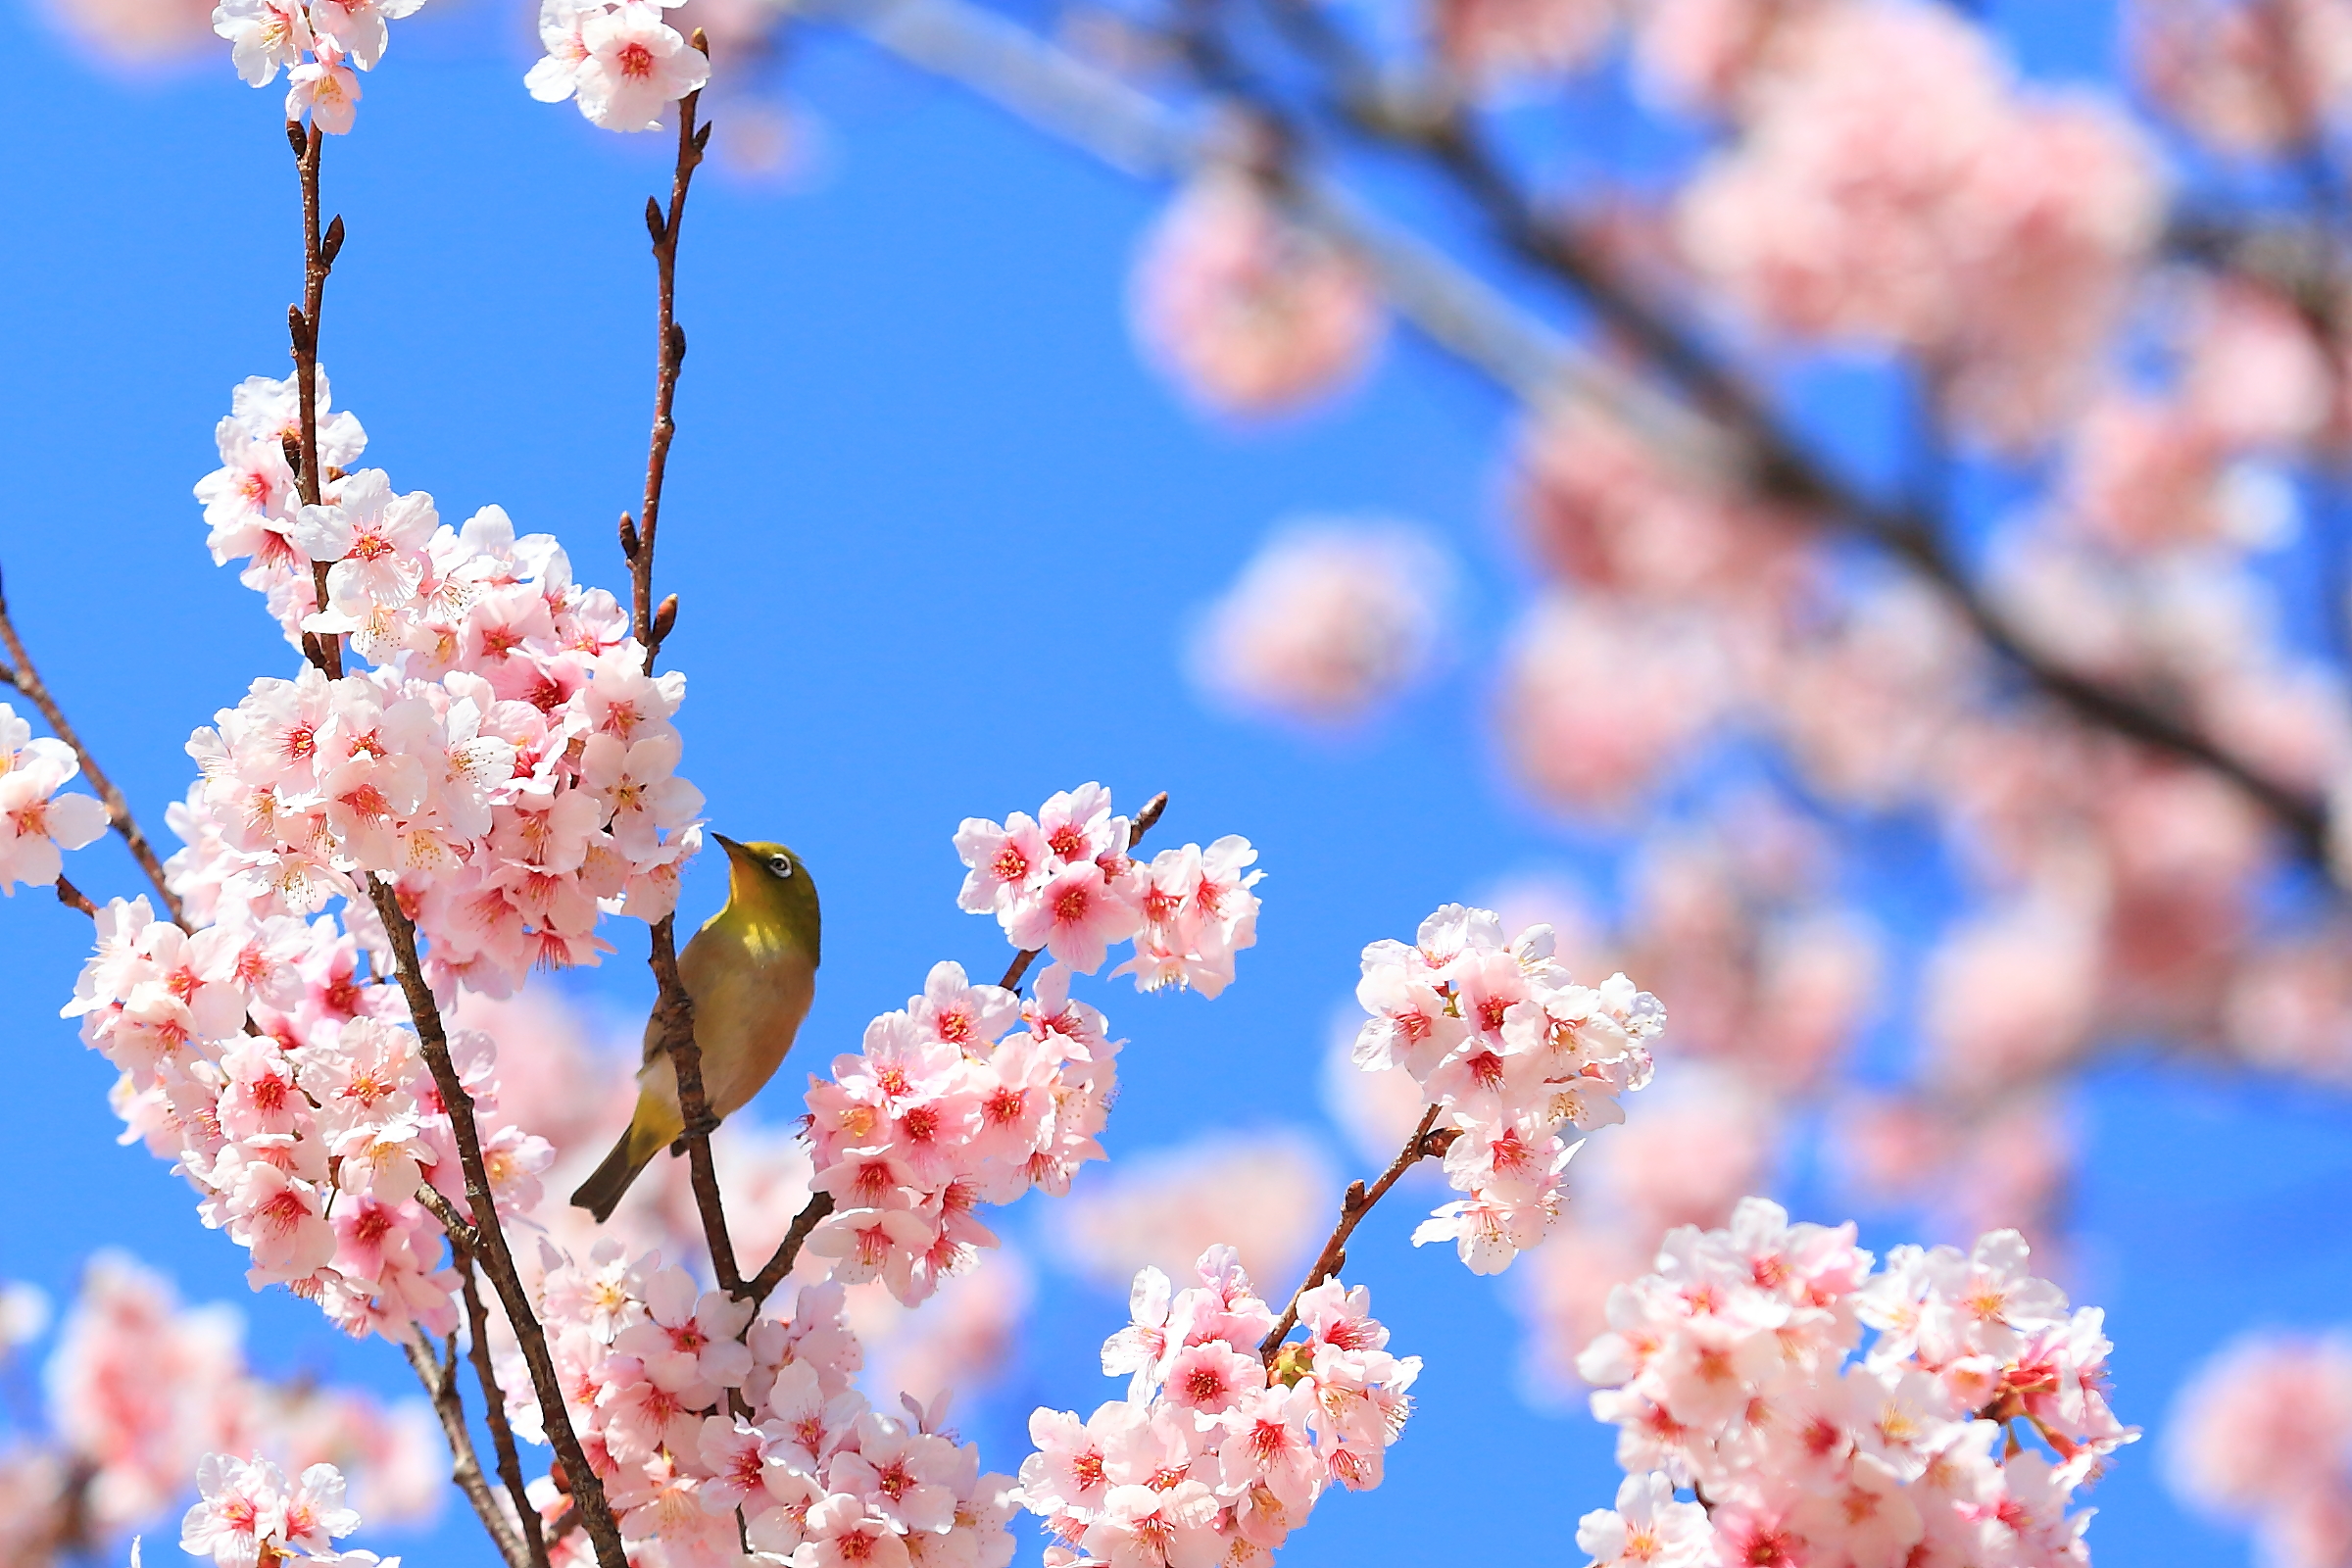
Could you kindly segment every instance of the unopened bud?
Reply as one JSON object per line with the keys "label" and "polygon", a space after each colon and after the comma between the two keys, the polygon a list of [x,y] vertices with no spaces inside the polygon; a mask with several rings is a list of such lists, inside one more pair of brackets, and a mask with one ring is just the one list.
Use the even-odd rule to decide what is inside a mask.
{"label": "unopened bud", "polygon": [[655,613],[652,629],[652,640],[657,646],[666,639],[674,627],[678,611],[678,597],[673,593],[664,598]]}
{"label": "unopened bud", "polygon": [[1294,1387],[1312,1372],[1312,1351],[1308,1343],[1298,1341],[1286,1342],[1279,1349],[1269,1369],[1269,1376],[1286,1388]]}

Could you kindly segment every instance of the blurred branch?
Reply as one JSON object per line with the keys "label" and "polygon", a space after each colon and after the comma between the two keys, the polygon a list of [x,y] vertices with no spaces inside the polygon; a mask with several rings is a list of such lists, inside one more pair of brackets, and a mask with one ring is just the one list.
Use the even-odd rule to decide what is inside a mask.
{"label": "blurred branch", "polygon": [[[1623,279],[1586,240],[1540,210],[1456,101],[1392,90],[1341,31],[1298,0],[1273,0],[1276,16],[1329,74],[1332,114],[1359,139],[1415,157],[1466,196],[1508,249],[1565,286],[1684,396],[1680,401],[1573,343],[1428,244],[1372,217],[1348,192],[1311,172],[1289,170],[1270,193],[1299,218],[1361,256],[1399,314],[1431,339],[1532,406],[1556,398],[1592,404],[1654,447],[1669,464],[1826,518],[1885,549],[1936,586],[1994,654],[2081,721],[2206,768],[2230,781],[2291,836],[2299,853],[2324,865],[2328,832],[2327,804],[2266,774],[2162,706],[2070,669],[2037,648],[1971,578],[1932,513],[1878,503],[1826,466],[1726,361]],[[1208,138],[1179,110],[968,0],[801,0],[791,14],[843,26],[919,70],[955,82],[1121,171],[1140,177],[1179,177],[1214,156]],[[1243,91],[1243,106],[1279,122],[1285,115],[1270,93]]]}
{"label": "blurred branch", "polygon": [[465,1412],[463,1392],[456,1378],[456,1337],[452,1335],[444,1357],[437,1357],[420,1338],[403,1342],[408,1358],[437,1414],[452,1454],[452,1479],[469,1501],[509,1568],[532,1568],[532,1559],[524,1555],[523,1547],[504,1514],[481,1470]]}
{"label": "blurred branch", "polygon": [[[1615,366],[1583,349],[1425,241],[1386,220],[1345,187],[1309,172],[1298,172],[1269,193],[1298,220],[1352,253],[1371,272],[1393,310],[1432,343],[1475,368],[1520,401],[1536,406],[1555,398],[1590,403],[1695,467],[1720,471],[1735,455],[1708,424]],[[963,0],[785,0],[789,16],[843,27],[919,71],[950,80],[1123,173],[1146,179],[1180,178],[1217,159],[1218,140],[1189,116],[1014,23]]]}

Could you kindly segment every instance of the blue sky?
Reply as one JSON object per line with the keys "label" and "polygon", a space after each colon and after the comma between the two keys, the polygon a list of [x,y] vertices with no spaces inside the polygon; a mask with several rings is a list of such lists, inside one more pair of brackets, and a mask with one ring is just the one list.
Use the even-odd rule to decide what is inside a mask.
{"label": "blue sky", "polygon": [[[1136,363],[1120,316],[1124,263],[1156,199],[962,100],[840,46],[806,62],[835,149],[824,180],[793,194],[708,174],[691,210],[679,313],[692,337],[660,571],[685,608],[666,661],[690,673],[686,764],[722,830],[794,842],[825,888],[828,960],[809,1035],[835,1050],[942,957],[993,962],[997,934],[954,909],[953,825],[1098,777],[1132,801],[1169,789],[1171,835],[1249,834],[1269,871],[1261,941],[1226,999],[1101,997],[1130,1040],[1111,1148],[1149,1149],[1210,1126],[1315,1122],[1318,1051],[1365,941],[1407,931],[1427,908],[1532,866],[1607,875],[1606,846],[1555,828],[1502,788],[1486,737],[1483,663],[1519,590],[1494,504],[1494,454],[1510,411],[1481,383],[1401,338],[1364,390],[1325,417],[1250,434],[1200,423]],[[53,685],[152,827],[188,779],[184,734],[290,657],[249,594],[208,561],[189,485],[213,465],[209,434],[238,378],[284,372],[284,308],[298,286],[293,178],[272,94],[246,90],[225,65],[142,83],[104,77],[62,50],[16,0],[0,189],[14,235],[0,258],[0,467],[12,480],[0,537],[9,602]],[[639,212],[665,172],[656,138],[623,143],[522,94],[520,57],[481,1],[405,24],[368,87],[358,134],[328,148],[328,199],[351,232],[328,301],[325,363],[397,486],[434,492],[446,516],[498,501],[523,528],[561,534],[584,581],[620,584],[612,522],[640,485],[651,384],[651,272]],[[2126,1063],[2086,1087],[2085,1297],[2110,1306],[2123,1414],[2152,1426],[2182,1372],[2237,1326],[2335,1321],[2352,1275],[2345,1237],[2308,1223],[2352,1201],[2352,1114],[2335,1099]],[[406,1373],[386,1347],[345,1345],[300,1302],[247,1294],[236,1250],[195,1225],[188,1193],[141,1151],[116,1149],[104,1067],[54,1015],[86,946],[86,924],[35,893],[0,908],[0,1011],[21,1113],[0,1150],[0,1273],[64,1293],[93,1244],[119,1243],[174,1273],[190,1297],[243,1301],[262,1362],[406,1390]],[[1574,1518],[1614,1492],[1607,1435],[1583,1418],[1530,1413],[1510,1389],[1516,1330],[1493,1287],[1405,1243],[1413,1210],[1374,1218],[1353,1263],[1404,1348],[1427,1357],[1420,1410],[1379,1493],[1332,1499],[1283,1556],[1295,1568],[1391,1562],[1501,1544],[1571,1562]],[[1415,516],[1449,541],[1469,568],[1457,666],[1374,733],[1338,743],[1290,741],[1202,711],[1177,677],[1181,628],[1278,516],[1303,509]],[[1048,1276],[1022,1371],[968,1428],[995,1468],[1014,1468],[1028,1402],[1089,1406],[1103,1396],[1095,1344],[1122,1315],[1112,1299]],[[2143,1444],[2100,1489],[2093,1548],[2108,1563],[2244,1560],[2243,1542],[2177,1514]],[[619,1012],[643,1008],[651,992],[625,927],[617,959],[566,982]],[[1899,833],[1872,840],[1870,879],[1935,904],[1936,868]],[[368,1543],[452,1568],[495,1558],[457,1513],[435,1538]],[[93,893],[131,889],[129,861],[110,844],[71,867]],[[2034,45],[2069,65],[2092,55],[2084,30]],[[705,868],[685,900],[697,917],[718,895]]]}

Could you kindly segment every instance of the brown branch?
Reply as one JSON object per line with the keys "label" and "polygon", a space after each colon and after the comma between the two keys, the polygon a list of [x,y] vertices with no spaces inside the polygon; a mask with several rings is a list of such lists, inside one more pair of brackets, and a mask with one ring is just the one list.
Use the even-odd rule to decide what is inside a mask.
{"label": "brown branch", "polygon": [[[675,319],[675,270],[683,215],[694,173],[703,159],[711,127],[695,123],[700,94],[696,91],[680,102],[672,191],[666,214],[658,199],[649,198],[646,217],[658,272],[657,389],[644,493],[638,520],[621,515],[619,540],[630,570],[635,634],[644,649],[644,669],[653,673],[661,647],[677,620],[675,594],[655,605],[653,574],[668,458],[675,437],[674,401],[686,351],[686,335]],[[718,1122],[710,1107],[694,1027],[694,1005],[677,969],[674,912],[652,924],[648,961],[657,981],[658,999],[654,1015],[661,1045],[672,1064],[684,1128],[680,1141],[689,1161],[691,1182],[716,1282],[722,1290],[738,1294],[743,1286],[729,1232],[710,1140]],[[692,44],[708,56],[708,37],[698,28]]]}
{"label": "brown branch", "polygon": [[819,1192],[812,1195],[766,1264],[750,1280],[739,1285],[733,1293],[739,1298],[751,1301],[756,1308],[761,1306],[793,1267],[805,1243],[817,1224],[834,1210],[835,1202],[831,1194]]}
{"label": "brown branch", "polygon": [[462,1390],[456,1381],[456,1343],[454,1334],[449,1340],[446,1357],[438,1359],[419,1338],[403,1342],[408,1357],[439,1418],[452,1454],[452,1479],[470,1502],[509,1568],[533,1568],[481,1471],[466,1422]]}
{"label": "brown branch", "polygon": [[572,1423],[544,1331],[533,1310],[498,1216],[471,1098],[458,1077],[436,1001],[422,976],[415,927],[390,886],[364,872],[367,891],[381,919],[394,954],[397,972],[424,1056],[452,1125],[479,1249],[475,1256],[493,1286],[527,1365],[547,1435],[569,1480],[601,1568],[626,1568],[625,1552],[601,1481],[590,1465]]}
{"label": "brown branch", "polygon": [[55,884],[55,891],[59,903],[94,919],[98,911],[95,904],[74,885],[61,873]]}
{"label": "brown branch", "polygon": [[[1137,846],[1148,831],[1157,822],[1167,807],[1169,798],[1163,790],[1152,798],[1131,821],[1127,846],[1130,852]],[[1019,951],[999,984],[1004,990],[1015,990],[1044,949]]]}
{"label": "brown branch", "polygon": [[489,1345],[487,1311],[478,1289],[471,1252],[459,1252],[455,1260],[461,1272],[469,1332],[469,1355],[484,1401],[486,1421],[492,1436],[498,1470],[519,1521],[529,1568],[550,1568],[542,1521],[528,1497],[518,1450],[506,1410],[504,1395],[497,1378]]}
{"label": "brown branch", "polygon": [[461,1252],[469,1254],[478,1250],[480,1243],[478,1233],[472,1225],[467,1223],[446,1197],[428,1183],[422,1183],[415,1197],[439,1222],[454,1245]]}
{"label": "brown branch", "polygon": [[[105,772],[43,682],[8,612],[4,590],[0,587],[0,646],[5,646],[13,664],[0,664],[0,680],[33,704],[55,736],[73,750],[84,775],[108,810],[113,827],[122,836],[174,923],[185,924],[180,903],[169,887],[162,861],[137,822],[122,793]],[[60,878],[60,900],[71,904],[70,887]],[[76,906],[91,913],[86,901]]]}
{"label": "brown branch", "polygon": [[1286,1337],[1297,1324],[1301,1297],[1339,1272],[1346,1262],[1346,1246],[1357,1225],[1413,1165],[1423,1158],[1438,1154],[1452,1141],[1449,1134],[1432,1132],[1441,1107],[1431,1104],[1390,1166],[1368,1191],[1360,1180],[1351,1183],[1344,1196],[1339,1222],[1300,1286],[1293,1294],[1284,1313],[1260,1345],[1261,1361],[1271,1367]]}
{"label": "brown branch", "polygon": [[[303,304],[289,308],[288,318],[299,409],[299,436],[293,453],[299,498],[306,505],[321,505],[323,473],[318,451],[317,395],[318,339],[325,283],[344,237],[343,220],[337,216],[322,236],[319,174],[324,133],[315,122],[306,129],[299,122],[289,121],[285,129],[296,159],[303,210],[305,277]],[[343,674],[341,636],[305,636],[305,650],[330,680]],[[312,562],[316,608],[322,612],[327,607],[328,562]]]}

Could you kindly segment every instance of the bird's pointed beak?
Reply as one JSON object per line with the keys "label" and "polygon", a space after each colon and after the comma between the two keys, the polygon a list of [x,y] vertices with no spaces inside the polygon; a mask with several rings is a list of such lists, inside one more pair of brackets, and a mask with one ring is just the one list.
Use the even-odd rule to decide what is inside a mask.
{"label": "bird's pointed beak", "polygon": [[743,847],[740,843],[724,835],[713,832],[710,835],[714,841],[731,854],[742,852]]}

